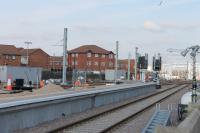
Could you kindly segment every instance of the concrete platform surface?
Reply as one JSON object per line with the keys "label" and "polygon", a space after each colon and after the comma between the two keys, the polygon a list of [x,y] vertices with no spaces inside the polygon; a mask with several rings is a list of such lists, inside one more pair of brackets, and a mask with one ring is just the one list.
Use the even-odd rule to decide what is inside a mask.
{"label": "concrete platform surface", "polygon": [[8,98],[0,99],[0,109],[9,107],[21,105],[34,103],[43,102],[51,100],[61,99],[64,98],[68,98],[85,95],[93,94],[102,93],[110,91],[116,91],[120,89],[123,89],[133,87],[141,86],[146,85],[150,85],[155,83],[148,82],[150,83],[135,82],[134,84],[124,84],[108,86],[102,86],[90,89],[86,88],[88,89],[82,88],[81,90],[80,88],[78,89],[74,88],[57,93],[44,95],[34,96],[27,96],[16,98],[18,97],[12,98]]}

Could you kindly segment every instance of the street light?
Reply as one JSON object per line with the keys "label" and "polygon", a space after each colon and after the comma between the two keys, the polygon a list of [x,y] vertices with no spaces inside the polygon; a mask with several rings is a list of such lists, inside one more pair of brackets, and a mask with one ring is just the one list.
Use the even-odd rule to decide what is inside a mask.
{"label": "street light", "polygon": [[28,52],[29,48],[29,45],[33,43],[32,42],[26,41],[27,42],[23,42],[27,45],[27,65],[28,67],[29,59],[29,50]]}

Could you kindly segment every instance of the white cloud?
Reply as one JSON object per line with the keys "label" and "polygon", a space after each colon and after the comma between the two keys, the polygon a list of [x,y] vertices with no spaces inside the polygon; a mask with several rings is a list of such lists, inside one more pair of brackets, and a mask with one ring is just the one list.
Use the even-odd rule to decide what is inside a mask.
{"label": "white cloud", "polygon": [[175,30],[178,31],[192,31],[196,30],[200,28],[200,24],[198,23],[191,23],[175,22],[164,22],[158,23],[151,21],[147,20],[149,21],[145,21],[144,24],[144,29],[154,32],[167,31]]}
{"label": "white cloud", "polygon": [[163,26],[164,29],[171,30],[178,30],[185,31],[189,31],[198,30],[196,29],[200,28],[200,24],[196,23],[184,24],[183,22],[179,23],[181,22],[164,22],[166,23],[162,23],[160,24],[162,28]]}
{"label": "white cloud", "polygon": [[147,30],[155,32],[160,32],[161,30],[161,29],[160,25],[155,23],[151,21],[145,21],[144,24],[144,28]]}

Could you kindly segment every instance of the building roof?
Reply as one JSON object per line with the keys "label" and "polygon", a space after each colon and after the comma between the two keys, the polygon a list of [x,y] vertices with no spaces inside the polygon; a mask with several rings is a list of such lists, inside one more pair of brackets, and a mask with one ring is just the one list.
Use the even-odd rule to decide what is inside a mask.
{"label": "building roof", "polygon": [[96,45],[85,45],[81,46],[77,48],[70,50],[69,53],[85,53],[89,52],[101,54],[109,54],[114,52],[110,51],[109,51],[100,47]]}
{"label": "building roof", "polygon": [[0,44],[0,54],[13,55],[21,55],[17,48],[13,45],[8,45]]}
{"label": "building roof", "polygon": [[44,53],[48,55],[48,54],[41,49],[40,48],[28,49],[22,49],[20,48],[18,49],[21,54],[21,55],[26,56],[28,51],[29,56],[30,55],[38,50],[42,50]]}
{"label": "building roof", "polygon": [[63,61],[63,57],[61,56],[50,56],[50,60],[53,61]]}
{"label": "building roof", "polygon": [[27,54],[28,51],[28,54],[31,54],[38,50],[39,49],[19,49],[19,50],[21,54],[21,55],[26,56]]}
{"label": "building roof", "polygon": [[37,50],[41,50],[42,51],[47,55],[49,56],[46,52],[39,48],[31,49],[26,49],[22,48],[23,47],[18,48],[13,45],[10,45],[0,44],[0,54],[11,55],[21,55],[26,56],[27,54],[27,50],[28,50],[28,53],[31,54],[37,51]]}

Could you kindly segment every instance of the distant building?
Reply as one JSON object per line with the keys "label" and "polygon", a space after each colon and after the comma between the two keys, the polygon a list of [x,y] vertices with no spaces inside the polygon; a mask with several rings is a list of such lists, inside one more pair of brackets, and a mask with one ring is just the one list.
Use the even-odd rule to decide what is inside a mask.
{"label": "distant building", "polygon": [[17,48],[13,45],[6,45],[0,44],[0,65],[4,65],[15,66],[20,66],[21,64],[21,55]]}
{"label": "distant building", "polygon": [[92,71],[105,72],[106,69],[114,69],[115,59],[115,54],[111,51],[106,50],[96,45],[84,45],[77,48],[73,49],[69,51],[68,52],[68,66],[70,70],[76,69],[80,71]]}
{"label": "distant building", "polygon": [[[187,79],[192,80],[193,78],[193,64],[191,63],[174,63],[172,64],[162,64],[161,77],[167,79]],[[197,80],[200,80],[200,63],[197,62],[196,65],[196,74]]]}
{"label": "distant building", "polygon": [[[30,49],[18,48],[13,45],[6,45],[0,44],[0,65],[17,66],[25,66],[36,67],[40,67],[44,69],[47,69],[49,65],[49,55],[41,49],[39,48],[34,49]],[[28,58],[27,60],[27,56],[28,54]]]}
{"label": "distant building", "polygon": [[[118,60],[118,69],[120,70],[124,70],[127,74],[128,72],[128,59],[124,59],[122,60]],[[132,59],[130,61],[130,73],[132,78],[132,74],[133,76],[135,65],[134,67],[135,63],[135,61],[136,60]]]}
{"label": "distant building", "polygon": [[61,72],[63,68],[63,57],[61,56],[50,56],[49,63],[49,69],[53,72]]}
{"label": "distant building", "polygon": [[[19,66],[42,67],[41,68],[45,69],[49,69],[52,71],[61,72],[62,70],[63,57],[61,55],[60,57],[56,56],[49,56],[46,52],[39,48],[31,49],[18,48],[13,45],[0,45],[0,65]],[[97,73],[101,72],[105,72],[105,70],[110,69],[114,69],[115,65],[115,54],[111,51],[107,50],[96,45],[84,45],[77,48],[68,51],[67,62],[67,69],[70,70],[77,69],[75,70],[82,71],[97,72]]]}
{"label": "distant building", "polygon": [[[21,55],[21,65],[24,66],[39,67],[46,69],[48,69],[49,65],[49,59],[50,57],[46,52],[39,48],[33,49],[25,49],[19,48],[19,51]],[[27,60],[27,54],[28,56],[28,63]]]}
{"label": "distant building", "polygon": [[[124,70],[128,71],[128,59],[124,59],[122,60],[118,60],[118,67],[120,70]],[[132,59],[130,61],[130,72],[133,73],[134,71],[135,65],[134,67],[135,61],[136,60]]]}

